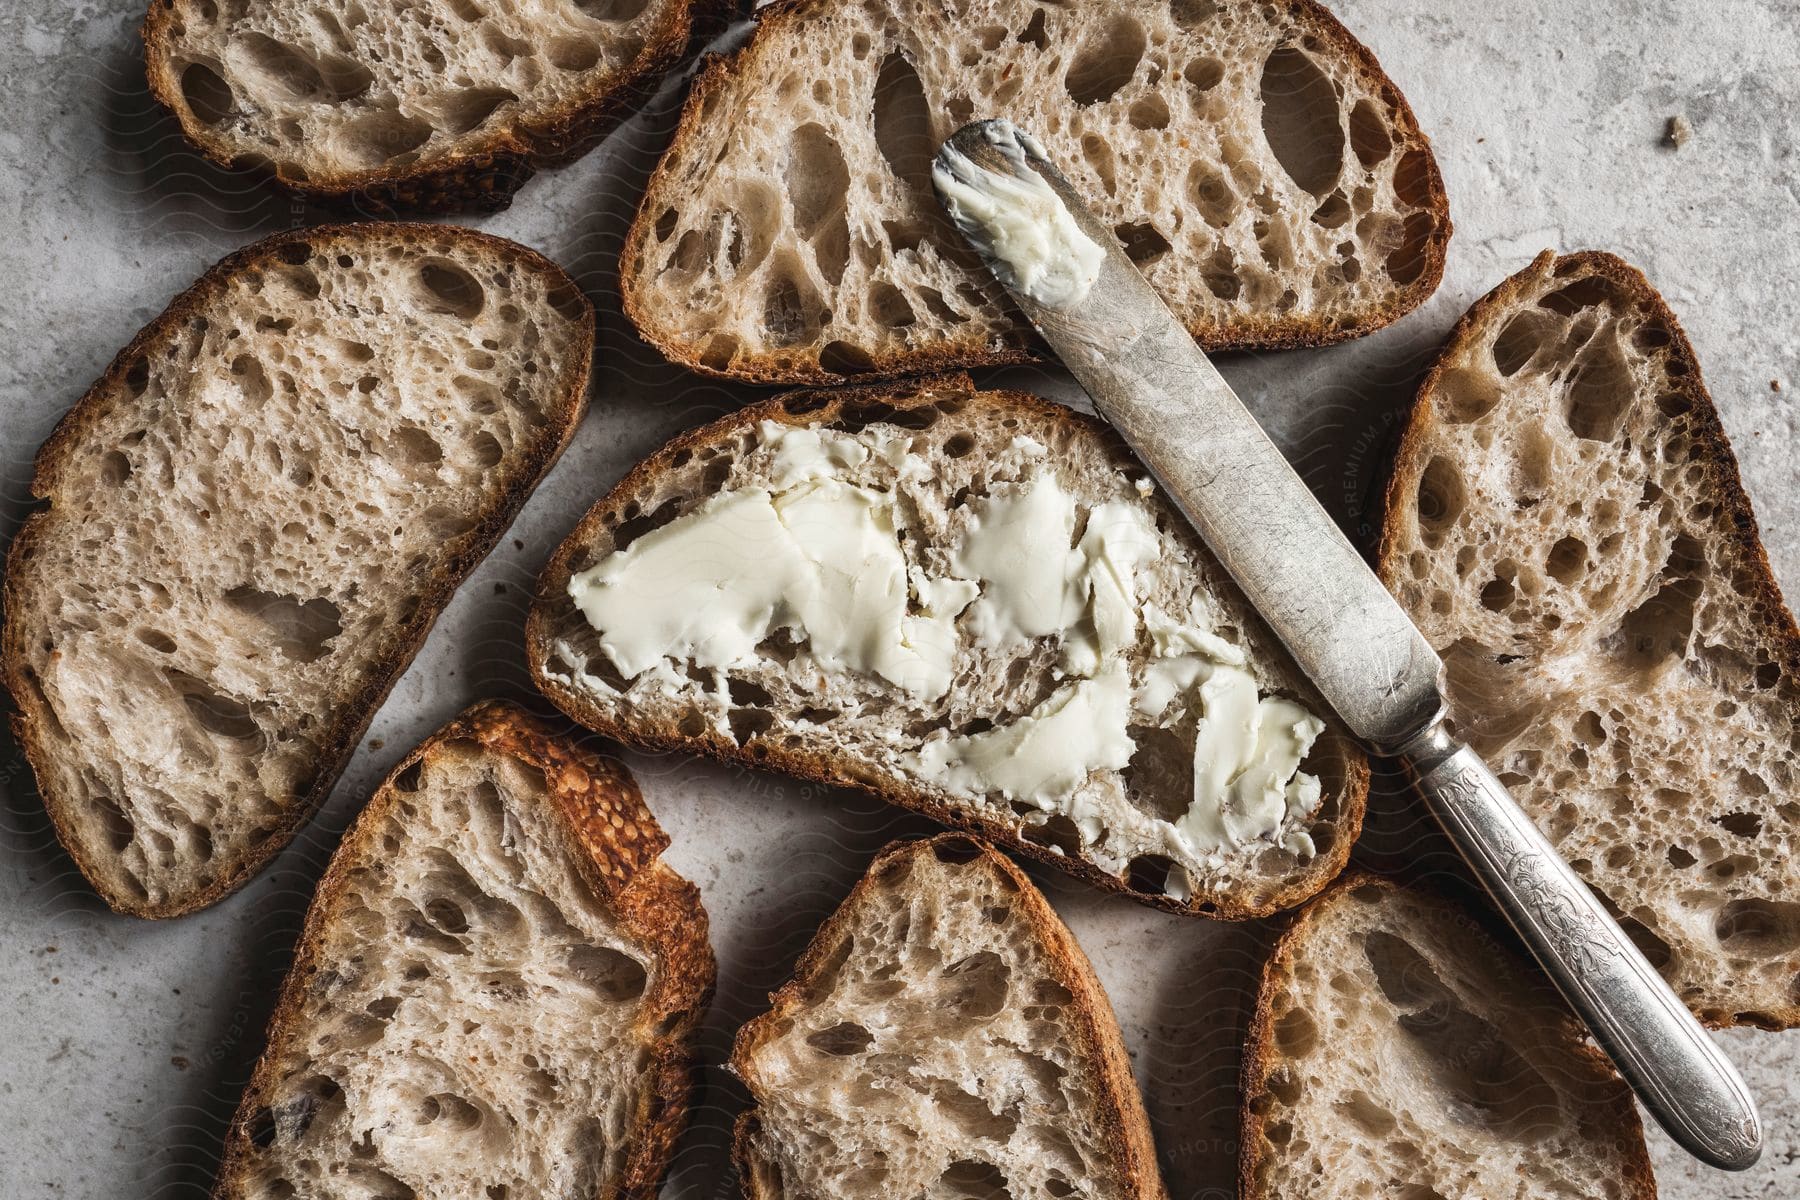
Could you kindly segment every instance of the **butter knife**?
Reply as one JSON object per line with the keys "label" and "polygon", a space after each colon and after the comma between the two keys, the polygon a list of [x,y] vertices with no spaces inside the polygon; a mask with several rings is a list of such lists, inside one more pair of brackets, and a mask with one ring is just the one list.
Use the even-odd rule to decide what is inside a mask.
{"label": "butter knife", "polygon": [[1688,1152],[1715,1167],[1741,1171],[1756,1162],[1761,1150],[1761,1120],[1740,1075],[1659,975],[1478,756],[1446,730],[1443,663],[1169,309],[1033,138],[1005,121],[979,121],[953,133],[934,159],[934,182],[954,222],[1047,342],[1173,499],[1349,730],[1375,752],[1403,759],[1420,795],[1474,874],[1654,1119]]}

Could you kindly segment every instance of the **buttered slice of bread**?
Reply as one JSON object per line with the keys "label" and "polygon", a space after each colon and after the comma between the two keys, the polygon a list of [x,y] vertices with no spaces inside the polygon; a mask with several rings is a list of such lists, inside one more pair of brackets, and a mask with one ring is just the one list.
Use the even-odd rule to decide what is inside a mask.
{"label": "buttered slice of bread", "polygon": [[1019,393],[978,393],[965,377],[890,388],[799,394],[762,403],[684,436],[649,458],[591,510],[546,567],[527,623],[527,643],[535,681],[567,713],[592,728],[639,745],[683,748],[873,792],[1164,908],[1233,918],[1264,913],[1310,896],[1340,869],[1361,823],[1368,766],[1216,563],[1115,437],[1090,418]]}
{"label": "buttered slice of bread", "polygon": [[652,1197],[686,1117],[691,1033],[713,984],[714,966],[698,891],[659,860],[668,842],[624,769],[553,735],[511,705],[490,702],[472,708],[418,747],[385,781],[340,846],[318,888],[260,1060],[226,1137],[217,1200],[346,1197]]}
{"label": "buttered slice of bread", "polygon": [[144,916],[174,916],[220,899],[264,865],[326,796],[368,722],[460,581],[487,553],[571,435],[584,403],[593,335],[591,308],[562,270],[522,246],[454,227],[373,224],[319,228],[269,239],[220,262],[133,340],[39,450],[32,493],[47,503],[24,524],[8,557],[0,669],[19,709],[14,724],[60,839],[89,880],[113,908]]}
{"label": "buttered slice of bread", "polygon": [[743,1186],[750,1200],[832,1196],[853,1200],[898,1196],[1163,1199],[1147,1120],[1110,1005],[1081,950],[1042,896],[1004,856],[979,842],[947,835],[888,847],[821,930],[766,1013],[741,1030],[731,1064],[751,1090],[755,1106],[739,1119],[736,1147]]}
{"label": "buttered slice of bread", "polygon": [[706,371],[764,381],[809,382],[1024,360],[1040,352],[1023,321],[941,213],[928,174],[940,142],[973,118],[1006,118],[1033,133],[1197,338],[1211,349],[1325,344],[1372,331],[1413,309],[1437,286],[1451,227],[1439,170],[1407,104],[1369,52],[1312,0],[1135,0],[1089,5],[983,0],[948,7],[933,0],[788,0],[763,10],[750,44],[708,68],[693,87],[678,133],[649,184],[623,253],[620,286],[627,311],[645,337],[672,359]]}
{"label": "buttered slice of bread", "polygon": [[1693,1009],[1707,1022],[1784,1028],[1800,1020],[1800,880],[1792,861],[1800,815],[1800,634],[1772,576],[1731,449],[1689,343],[1666,304],[1639,272],[1611,255],[1589,252],[1557,258],[1547,253],[1473,306],[1423,386],[1395,463],[1381,561],[1383,576],[1447,662],[1454,721]]}
{"label": "buttered slice of bread", "polygon": [[1305,908],[1277,945],[1265,972],[1245,1052],[1240,1191],[1243,1200],[1360,1200],[1375,1196],[1420,1200],[1535,1200],[1546,1195],[1585,1200],[1653,1200],[1656,1190],[1639,1119],[1629,1092],[1544,980],[1467,911],[1428,893],[1366,876],[1350,876]]}
{"label": "buttered slice of bread", "polygon": [[528,0],[524,3],[424,0],[403,4],[357,0],[152,0],[143,30],[150,91],[176,116],[186,137],[221,166],[262,167],[288,188],[319,199],[355,199],[360,206],[421,212],[503,208],[537,166],[563,161],[584,151],[615,115],[682,54],[696,28],[728,7],[717,0]]}

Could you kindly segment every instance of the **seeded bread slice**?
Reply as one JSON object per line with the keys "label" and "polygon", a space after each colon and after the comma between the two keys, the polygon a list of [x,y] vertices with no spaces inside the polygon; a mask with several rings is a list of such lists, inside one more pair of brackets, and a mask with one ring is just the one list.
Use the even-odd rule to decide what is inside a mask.
{"label": "seeded bread slice", "polygon": [[1639,1119],[1629,1091],[1540,976],[1468,912],[1431,894],[1367,876],[1351,875],[1306,907],[1278,943],[1266,968],[1245,1052],[1240,1190],[1241,1200],[1360,1200],[1364,1198],[1527,1200],[1549,1196],[1598,1200],[1652,1200],[1657,1193]]}
{"label": "seeded bread slice", "polygon": [[771,997],[771,1010],[741,1030],[731,1062],[756,1102],[738,1121],[736,1151],[746,1200],[825,1196],[869,1200],[890,1196],[994,1196],[1134,1200],[1164,1200],[1149,1126],[1110,1004],[1081,949],[1042,896],[1012,863],[985,844],[946,835],[887,847],[800,958],[794,979]]}
{"label": "seeded bread slice", "polygon": [[373,224],[319,228],[270,238],[220,262],[138,335],[59,425],[38,455],[32,493],[48,503],[25,522],[8,556],[0,670],[18,708],[14,724],[59,837],[87,878],[116,910],[154,918],[210,905],[247,880],[287,842],[328,793],[368,722],[460,581],[485,556],[572,434],[583,408],[594,332],[590,306],[561,269],[524,247],[457,227]]}
{"label": "seeded bread slice", "polygon": [[153,0],[143,28],[150,91],[177,117],[187,138],[222,166],[257,166],[297,193],[324,200],[356,199],[362,208],[415,211],[499,210],[538,168],[577,157],[684,52],[696,28],[718,23],[728,0],[536,0],[524,4],[453,0],[402,4],[341,0]]}
{"label": "seeded bread slice", "polygon": [[[796,394],[763,402],[682,436],[641,464],[590,511],[545,566],[527,622],[527,649],[535,682],[565,713],[592,729],[639,746],[684,749],[871,793],[1001,843],[1102,886],[1168,910],[1229,918],[1261,915],[1311,896],[1341,869],[1360,826],[1369,778],[1366,758],[1330,722],[1302,766],[1323,783],[1321,804],[1293,827],[1312,839],[1310,857],[1270,841],[1255,841],[1208,860],[1171,845],[1162,826],[1193,800],[1194,737],[1202,706],[1191,689],[1173,699],[1161,718],[1137,717],[1129,731],[1136,748],[1123,770],[1093,770],[1066,803],[1040,806],[1032,796],[968,790],[936,779],[906,758],[940,731],[973,736],[1031,713],[1068,686],[1055,634],[998,649],[980,644],[963,610],[948,691],[926,700],[873,674],[825,667],[778,633],[757,647],[753,660],[727,669],[701,668],[691,659],[625,679],[569,594],[570,577],[726,491],[767,486],[781,466],[760,433],[761,425],[890,436],[905,454],[873,455],[843,479],[897,497],[898,535],[911,564],[937,576],[985,498],[1016,495],[1046,473],[1074,498],[1082,523],[1099,503],[1129,504],[1154,524],[1155,550],[1137,576],[1138,600],[1174,614],[1205,605],[1220,635],[1241,647],[1261,690],[1295,699],[1323,718],[1329,711],[1182,518],[1151,486],[1142,467],[1104,425],[1065,408],[1019,393],[977,392],[965,376],[895,386]],[[1142,620],[1124,655],[1134,687],[1146,677],[1154,651]],[[1093,825],[1071,819],[1082,804]]]}
{"label": "seeded bread slice", "polygon": [[381,786],[342,843],[317,890],[259,1062],[229,1130],[215,1196],[220,1200],[386,1196],[649,1198],[654,1196],[687,1113],[692,1033],[713,987],[714,965],[698,891],[659,859],[669,843],[624,768],[555,735],[509,704],[483,702],[464,713],[409,754]]}
{"label": "seeded bread slice", "polygon": [[622,254],[621,289],[626,310],[644,336],[674,360],[708,372],[767,382],[811,382],[1030,360],[1042,353],[1023,321],[941,214],[929,183],[929,160],[943,139],[972,118],[1006,117],[1034,133],[1203,345],[1211,349],[1321,345],[1377,330],[1417,306],[1439,281],[1451,224],[1438,168],[1408,106],[1367,49],[1312,0],[1145,0],[1073,7],[1025,0],[977,0],[951,9],[928,0],[782,0],[763,9],[749,45],[708,67],[692,89],[677,135],[650,182]]}
{"label": "seeded bread slice", "polygon": [[1472,307],[1420,391],[1389,485],[1381,574],[1446,660],[1455,722],[1703,1021],[1784,1029],[1800,1021],[1800,878],[1793,861],[1800,819],[1800,635],[1773,579],[1728,441],[1690,345],[1664,301],[1638,271],[1611,255],[1589,252],[1557,258],[1547,253]]}

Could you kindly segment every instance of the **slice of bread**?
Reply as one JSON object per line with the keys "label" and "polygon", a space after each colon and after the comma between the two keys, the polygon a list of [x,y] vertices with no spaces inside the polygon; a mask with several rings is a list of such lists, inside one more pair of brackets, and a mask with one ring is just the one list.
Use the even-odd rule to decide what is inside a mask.
{"label": "slice of bread", "polygon": [[620,285],[626,310],[645,337],[672,359],[704,371],[762,381],[822,382],[860,373],[888,374],[1023,361],[1043,353],[1025,324],[940,212],[929,178],[930,159],[943,139],[970,119],[1005,117],[1034,133],[1203,345],[1211,349],[1321,345],[1376,330],[1419,305],[1439,281],[1451,225],[1438,167],[1408,105],[1369,52],[1312,0],[1144,0],[1083,6],[980,0],[951,7],[928,1],[783,0],[763,10],[753,40],[733,57],[712,63],[693,87],[677,136],[652,177],[623,251]]}
{"label": "slice of bread", "polygon": [[524,5],[457,0],[367,4],[357,0],[152,0],[143,29],[149,89],[177,118],[187,139],[222,166],[259,166],[284,185],[315,200],[357,199],[359,207],[420,212],[503,209],[536,168],[577,157],[684,52],[696,28],[711,23],[727,8],[723,0],[546,0]]}
{"label": "slice of bread", "polygon": [[[1115,436],[1097,421],[1022,393],[978,393],[965,376],[895,386],[788,395],[755,405],[679,438],[640,465],[590,511],[545,567],[527,623],[527,649],[537,685],[577,722],[639,746],[681,748],[873,793],[1168,910],[1234,918],[1266,914],[1312,895],[1340,870],[1361,824],[1369,772],[1365,757],[1331,724],[1299,765],[1320,786],[1310,799],[1228,844],[1177,834],[1194,807],[1207,671],[1168,631],[1177,624],[1241,660],[1252,695],[1288,697],[1321,718],[1329,712],[1220,567]],[[796,619],[800,585],[779,583],[779,546],[730,531],[679,553],[685,565],[723,553],[733,587],[778,587],[738,647],[723,646],[727,621],[704,602],[668,593],[657,575],[628,586],[648,607],[694,625],[705,644],[621,656],[620,628],[597,629],[570,591],[603,565],[737,503],[771,494],[783,506],[816,486],[860,493],[876,545],[846,570],[869,593],[882,587],[881,553],[891,556],[894,624],[915,647],[929,643],[919,626],[936,627],[943,672],[925,682],[887,663],[865,670],[821,640],[825,618]],[[1093,563],[1086,578],[1099,590],[1098,561],[1130,610],[1112,648],[1076,661],[1095,642],[1102,601],[1066,591],[1070,561]],[[1035,627],[1007,630],[1001,574],[1044,563],[1053,577],[1014,615]],[[1032,538],[1016,517],[1043,496],[1062,496],[1066,523]],[[970,766],[984,754],[1006,758],[989,773]],[[971,564],[978,536],[993,563]],[[1094,542],[1123,534],[1097,562]]]}
{"label": "slice of bread", "polygon": [[335,1196],[652,1198],[687,1115],[691,1034],[714,984],[714,965],[698,890],[659,860],[668,841],[623,768],[551,733],[508,703],[475,705],[413,751],[382,784],[333,857],[308,913],[298,951],[270,1025],[268,1044],[230,1126],[215,1196],[222,1200]]}
{"label": "slice of bread", "polygon": [[241,885],[286,843],[329,791],[369,721],[457,585],[487,553],[569,438],[583,408],[593,340],[592,309],[556,265],[516,244],[455,227],[374,224],[319,228],[276,236],[223,260],[135,337],[39,450],[32,492],[49,503],[25,521],[7,560],[0,670],[18,708],[14,724],[60,839],[97,891],[119,911],[162,918],[201,908]]}
{"label": "slice of bread", "polygon": [[1305,908],[1278,943],[1266,968],[1245,1052],[1239,1196],[1244,1200],[1360,1200],[1364,1198],[1520,1200],[1551,1195],[1596,1200],[1653,1200],[1656,1190],[1640,1122],[1631,1094],[1539,974],[1468,912],[1436,896],[1369,876],[1351,875]]}
{"label": "slice of bread", "polygon": [[1455,722],[1703,1021],[1780,1028],[1800,1022],[1800,879],[1791,856],[1800,821],[1800,635],[1771,574],[1731,449],[1687,338],[1663,300],[1638,271],[1610,255],[1589,252],[1558,258],[1547,253],[1472,307],[1427,379],[1403,437],[1389,491],[1380,571],[1447,663]]}
{"label": "slice of bread", "polygon": [[741,1029],[731,1063],[755,1099],[738,1124],[735,1150],[747,1200],[813,1197],[1066,1197],[1164,1200],[1149,1126],[1110,1003],[1073,936],[1022,872],[996,850],[960,836],[945,836],[886,847],[801,957],[792,980],[771,997],[771,1010]]}

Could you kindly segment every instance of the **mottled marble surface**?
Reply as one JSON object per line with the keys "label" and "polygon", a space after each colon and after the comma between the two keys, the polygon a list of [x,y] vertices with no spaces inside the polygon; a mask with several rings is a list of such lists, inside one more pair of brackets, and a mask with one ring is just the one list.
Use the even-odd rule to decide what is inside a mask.
{"label": "mottled marble surface", "polygon": [[[1800,13],[1786,0],[1569,0],[1550,6],[1523,0],[1336,0],[1335,10],[1382,58],[1436,143],[1458,227],[1443,288],[1423,308],[1384,333],[1334,350],[1231,359],[1225,369],[1328,502],[1359,532],[1398,420],[1427,359],[1467,303],[1543,248],[1610,248],[1643,267],[1669,298],[1693,339],[1733,440],[1780,579],[1800,590],[1800,160]],[[670,86],[600,151],[527,185],[512,210],[480,224],[543,249],[579,275],[602,311],[602,369],[590,412],[571,449],[498,550],[461,590],[375,723],[327,809],[272,869],[231,900],[188,920],[153,925],[109,915],[55,844],[26,772],[9,745],[0,770],[0,1196],[203,1196],[225,1119],[249,1068],[313,878],[369,787],[410,744],[480,695],[529,696],[517,635],[531,575],[585,506],[670,433],[738,404],[745,393],[679,373],[636,342],[611,297],[616,249],[650,156],[669,132],[678,90]],[[9,84],[0,130],[0,311],[5,533],[17,526],[33,449],[123,343],[207,264],[258,234],[316,219],[284,198],[204,166],[145,97],[135,31],[142,10],[120,0],[24,1],[0,11],[0,74]],[[700,884],[712,917],[722,981],[703,1039],[703,1091],[666,1195],[730,1196],[726,1129],[742,1098],[719,1067],[731,1040],[877,845],[925,825],[862,799],[682,760],[637,756],[631,761],[675,843],[673,862]],[[1039,874],[1108,983],[1147,1093],[1171,1193],[1180,1200],[1231,1195],[1235,1069],[1247,993],[1272,928],[1174,920]],[[1708,1172],[1651,1135],[1665,1197],[1785,1197],[1800,1193],[1800,1035],[1721,1034],[1759,1096],[1770,1132],[1763,1163],[1742,1177]],[[1662,145],[1665,123],[1681,113],[1694,135],[1680,151]],[[1005,377],[1065,397],[1068,383],[1045,371]]]}

